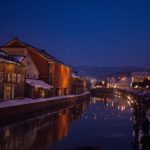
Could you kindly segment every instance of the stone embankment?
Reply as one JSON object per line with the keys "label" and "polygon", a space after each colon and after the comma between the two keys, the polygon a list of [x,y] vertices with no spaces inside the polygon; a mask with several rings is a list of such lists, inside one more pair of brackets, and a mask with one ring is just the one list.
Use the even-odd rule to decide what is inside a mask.
{"label": "stone embankment", "polygon": [[85,99],[89,97],[90,93],[91,92],[85,92],[85,93],[77,95],[58,96],[56,97],[47,98],[31,99],[26,98],[24,99],[11,100],[0,102],[0,121],[8,119],[13,120],[17,118],[22,118],[30,114],[32,114],[36,112],[42,111],[48,109],[46,110],[53,111],[59,109],[64,108],[77,102],[82,101],[82,99]]}

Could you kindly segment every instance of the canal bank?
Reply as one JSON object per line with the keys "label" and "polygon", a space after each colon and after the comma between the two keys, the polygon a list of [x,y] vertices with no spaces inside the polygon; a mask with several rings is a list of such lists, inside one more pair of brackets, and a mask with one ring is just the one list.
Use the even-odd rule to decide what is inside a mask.
{"label": "canal bank", "polygon": [[31,99],[26,98],[24,99],[12,100],[0,102],[0,121],[2,122],[6,122],[7,120],[12,121],[18,119],[22,119],[27,117],[32,114],[38,114],[39,112],[46,111],[46,110],[53,111],[59,109],[64,108],[70,105],[80,101],[89,97],[90,93],[91,92],[85,92],[85,93],[77,95],[58,96],[56,97],[47,98]]}

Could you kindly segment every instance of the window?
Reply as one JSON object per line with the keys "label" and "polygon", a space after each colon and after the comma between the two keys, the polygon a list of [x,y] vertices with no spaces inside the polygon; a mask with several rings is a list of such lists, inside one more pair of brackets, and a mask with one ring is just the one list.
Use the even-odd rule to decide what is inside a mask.
{"label": "window", "polygon": [[49,74],[49,81],[51,84],[52,80],[52,74]]}
{"label": "window", "polygon": [[51,84],[52,80],[52,76],[53,68],[53,64],[50,63],[48,67],[49,67],[49,81]]}
{"label": "window", "polygon": [[16,74],[14,72],[12,75],[12,82],[16,82]]}
{"label": "window", "polygon": [[11,81],[12,77],[12,74],[9,73],[8,76],[8,81]]}
{"label": "window", "polygon": [[0,81],[3,81],[3,72],[0,72]]}
{"label": "window", "polygon": [[49,66],[49,72],[51,75],[53,68],[53,64],[49,64],[48,68]]}
{"label": "window", "polygon": [[46,93],[44,89],[41,89],[40,92],[40,97],[46,97]]}
{"label": "window", "polygon": [[21,81],[21,74],[17,74],[17,82],[20,83]]}
{"label": "window", "polygon": [[16,74],[14,73],[9,73],[8,76],[8,81],[16,82]]}
{"label": "window", "polygon": [[22,82],[24,82],[24,75],[22,75]]}

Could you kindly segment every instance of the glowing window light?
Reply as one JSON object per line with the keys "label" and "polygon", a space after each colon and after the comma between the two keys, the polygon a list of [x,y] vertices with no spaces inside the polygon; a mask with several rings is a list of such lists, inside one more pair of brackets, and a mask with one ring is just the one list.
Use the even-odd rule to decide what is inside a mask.
{"label": "glowing window light", "polygon": [[137,85],[133,88],[139,88],[139,86]]}

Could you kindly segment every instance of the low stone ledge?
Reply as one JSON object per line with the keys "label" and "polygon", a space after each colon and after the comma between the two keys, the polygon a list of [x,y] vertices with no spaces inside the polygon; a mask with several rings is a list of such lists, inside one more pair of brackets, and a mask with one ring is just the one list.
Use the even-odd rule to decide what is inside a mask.
{"label": "low stone ledge", "polygon": [[[20,100],[11,100],[16,102],[16,105],[15,102],[11,103],[8,103],[4,105],[5,102],[1,102],[0,103],[0,120],[9,119],[9,118],[13,120],[13,117],[17,118],[22,116],[22,117],[27,114],[33,114],[31,113],[46,109],[53,110],[58,108],[62,108],[70,105],[78,101],[80,101],[83,99],[81,98],[86,98],[88,97],[90,93],[89,92],[85,92],[85,93],[78,95],[76,95],[60,96],[42,99],[28,99],[26,102],[26,99]],[[1,105],[1,103],[3,103],[3,105]],[[17,103],[17,101],[18,101],[20,102]]]}

